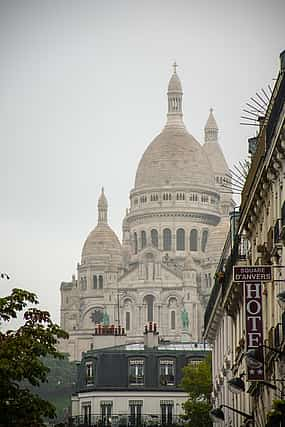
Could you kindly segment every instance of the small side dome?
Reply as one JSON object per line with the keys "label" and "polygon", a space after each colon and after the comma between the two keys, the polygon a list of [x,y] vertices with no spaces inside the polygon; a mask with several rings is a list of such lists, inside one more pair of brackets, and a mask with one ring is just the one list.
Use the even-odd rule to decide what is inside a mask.
{"label": "small side dome", "polygon": [[121,245],[118,238],[113,230],[109,226],[108,224],[103,224],[101,223],[96,226],[94,230],[91,231],[86,240],[83,247],[81,260],[82,264],[94,264],[98,263],[115,267],[119,267],[122,260]]}
{"label": "small side dome", "polygon": [[83,247],[81,260],[82,264],[94,264],[98,263],[116,269],[121,265],[122,259],[122,249],[118,237],[108,224],[107,221],[107,213],[108,203],[102,187],[102,191],[98,201],[98,225],[91,231],[86,240]]}

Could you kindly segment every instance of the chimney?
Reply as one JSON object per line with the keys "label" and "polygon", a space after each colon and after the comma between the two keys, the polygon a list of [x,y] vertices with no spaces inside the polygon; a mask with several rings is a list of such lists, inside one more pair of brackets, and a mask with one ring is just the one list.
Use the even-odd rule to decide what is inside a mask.
{"label": "chimney", "polygon": [[157,324],[150,321],[148,325],[145,325],[144,336],[144,347],[147,348],[157,348],[158,346],[158,339],[159,333],[157,330]]}

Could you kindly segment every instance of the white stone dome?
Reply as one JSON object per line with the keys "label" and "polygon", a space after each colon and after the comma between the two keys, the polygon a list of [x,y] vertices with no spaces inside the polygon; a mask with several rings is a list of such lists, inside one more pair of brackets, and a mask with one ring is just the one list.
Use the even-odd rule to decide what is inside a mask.
{"label": "white stone dome", "polygon": [[205,187],[208,189],[214,189],[214,174],[209,160],[201,145],[193,136],[189,134],[183,122],[182,103],[182,88],[180,80],[176,72],[176,62],[174,65],[174,72],[170,79],[168,87],[168,105],[167,122],[163,130],[153,141],[147,148],[141,159],[137,170],[135,182],[135,189],[137,190],[154,187],[167,187],[172,186]]}
{"label": "white stone dome", "polygon": [[102,191],[98,201],[98,225],[91,231],[86,240],[83,247],[81,260],[83,264],[101,264],[117,267],[121,264],[122,258],[122,249],[118,237],[108,224],[107,221],[107,209],[108,205],[106,197],[104,193],[104,189],[102,187]]}
{"label": "white stone dome", "polygon": [[84,244],[82,252],[82,264],[90,263],[103,262],[108,264],[119,265],[121,262],[121,245],[117,236],[108,224],[99,223],[90,233],[87,238]]}
{"label": "white stone dome", "polygon": [[214,174],[209,160],[201,145],[196,141],[194,137],[188,133],[186,129],[182,129],[174,127],[167,127],[153,140],[144,153],[141,159],[137,170],[135,182],[135,188],[138,189],[150,187],[158,187],[186,185],[192,187],[214,187]]}

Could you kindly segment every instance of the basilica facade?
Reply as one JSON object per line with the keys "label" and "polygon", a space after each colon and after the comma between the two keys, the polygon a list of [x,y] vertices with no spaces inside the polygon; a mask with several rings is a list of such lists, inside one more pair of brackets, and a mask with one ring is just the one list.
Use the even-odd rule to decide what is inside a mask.
{"label": "basilica facade", "polygon": [[94,330],[96,324],[120,326],[120,336],[122,329],[128,343],[141,341],[144,325],[148,322],[156,322],[162,339],[174,342],[198,342],[202,337],[203,314],[211,288],[215,271],[229,228],[229,213],[233,207],[232,194],[225,188],[230,186],[229,170],[218,141],[218,127],[211,109],[204,131],[204,144],[200,144],[187,130],[183,120],[182,105],[182,86],[175,67],[168,86],[168,111],[165,127],[146,149],[138,165],[134,187],[130,192],[130,204],[122,223],[122,243],[108,224],[108,203],[103,189],[98,201],[98,223],[88,236],[83,246],[81,260],[77,267],[77,273],[70,282],[61,282],[61,325],[70,335],[69,339],[61,344],[61,350],[68,352],[72,359],[81,359],[81,353],[96,346]]}

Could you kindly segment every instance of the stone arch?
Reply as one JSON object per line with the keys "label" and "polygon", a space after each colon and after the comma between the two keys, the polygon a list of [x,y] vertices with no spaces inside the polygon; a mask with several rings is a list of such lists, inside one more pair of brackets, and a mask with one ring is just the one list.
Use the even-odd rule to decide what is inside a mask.
{"label": "stone arch", "polygon": [[194,228],[190,231],[189,242],[189,247],[190,251],[198,251],[198,230]]}
{"label": "stone arch", "polygon": [[172,233],[170,229],[168,228],[164,228],[163,231],[163,250],[166,251],[171,251],[172,247]]}
{"label": "stone arch", "polygon": [[185,230],[182,228],[178,228],[176,232],[176,250],[180,250],[184,251],[185,249]]}
{"label": "stone arch", "polygon": [[158,248],[158,230],[156,228],[152,228],[150,233],[151,235],[151,242],[154,247]]}

